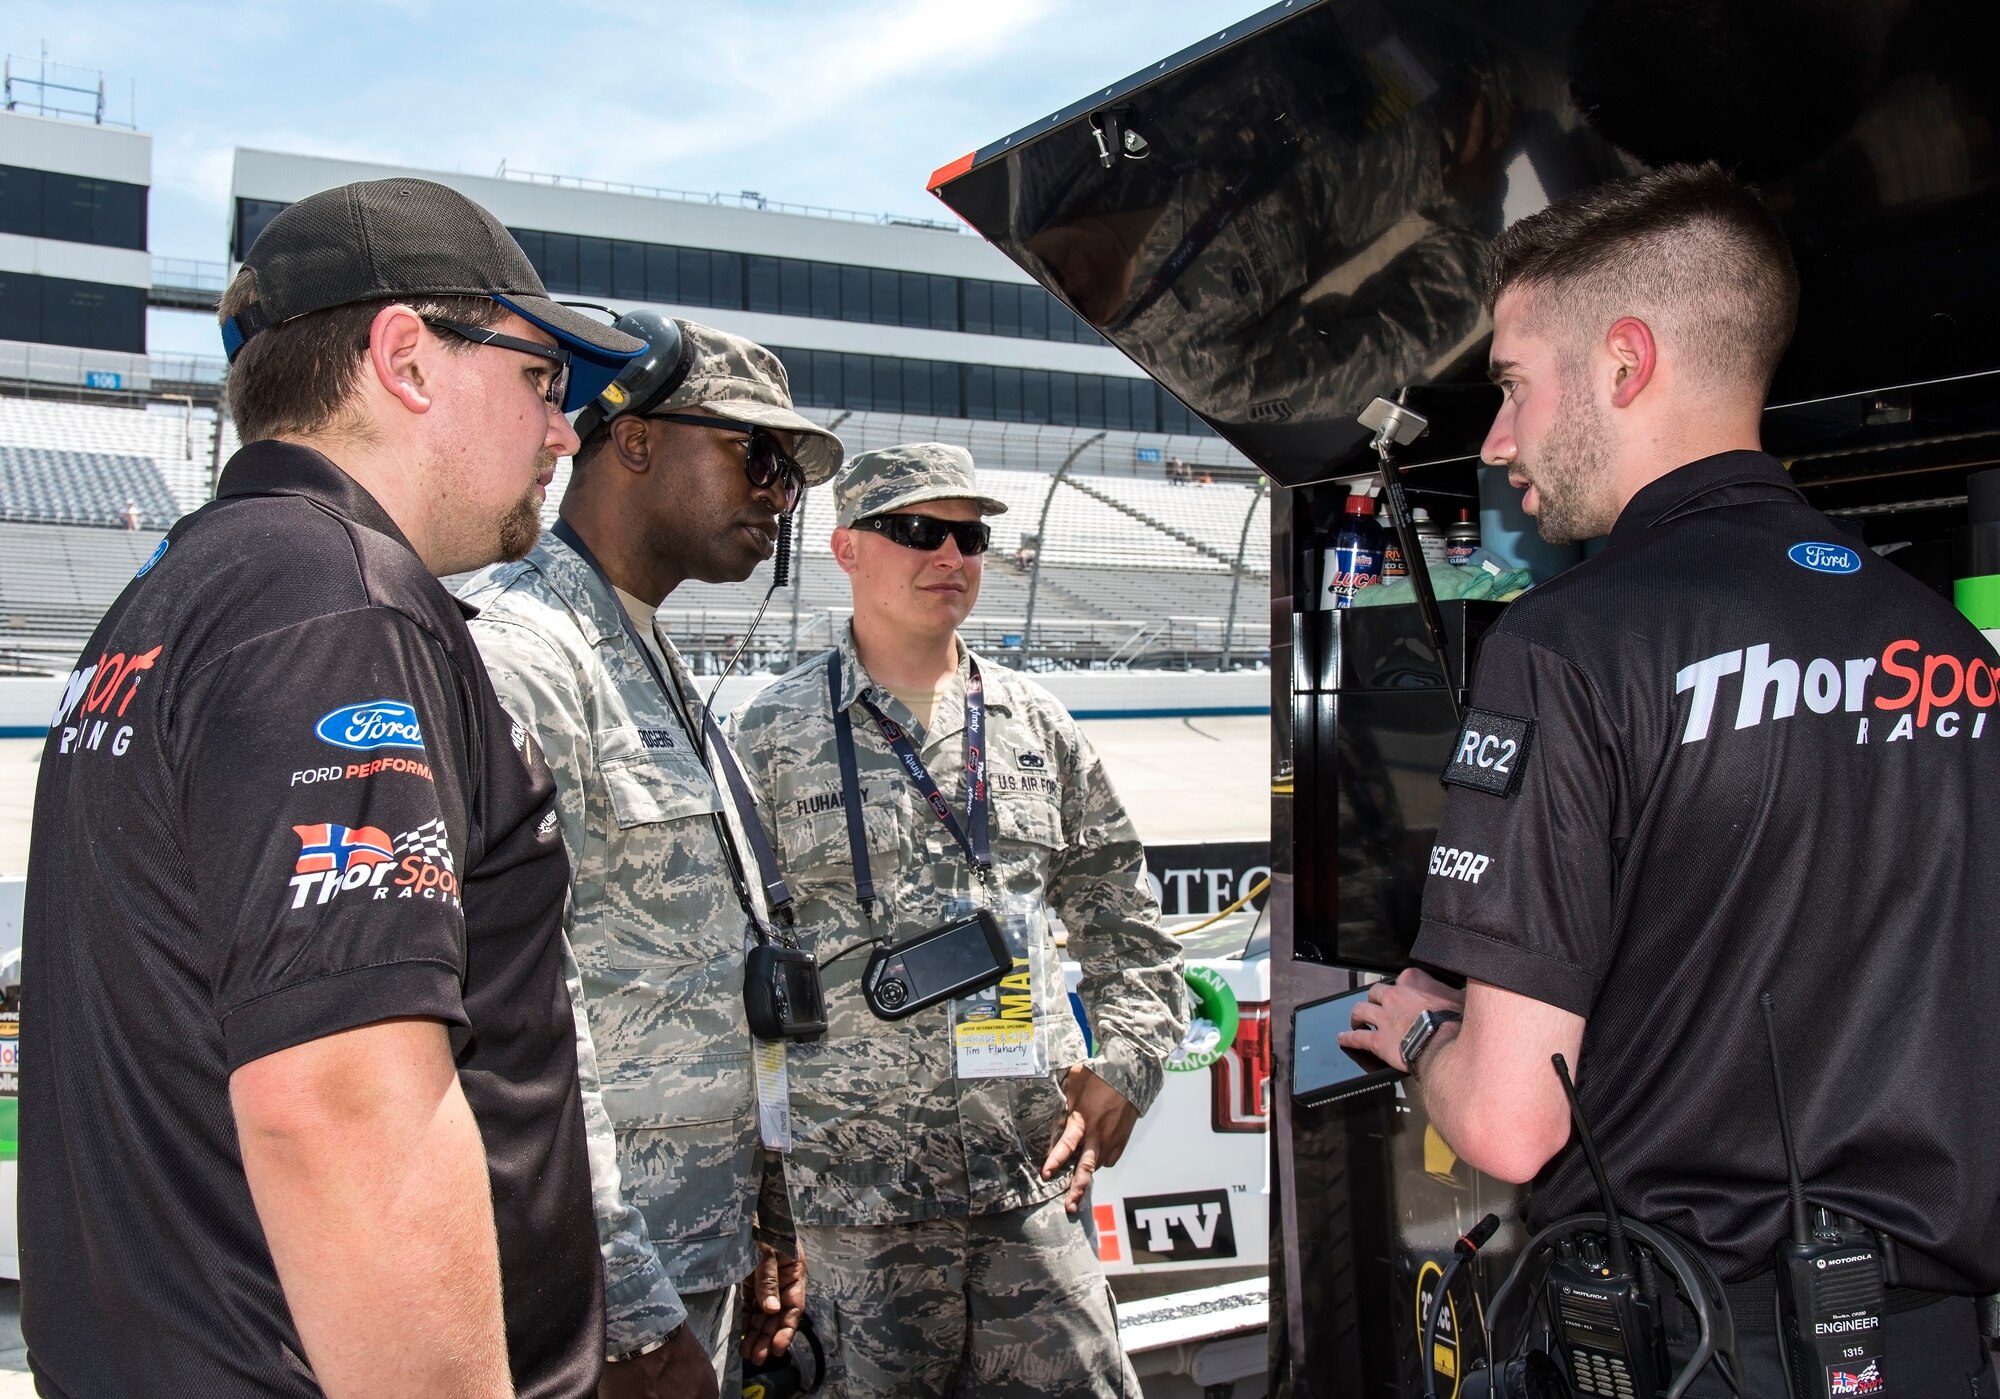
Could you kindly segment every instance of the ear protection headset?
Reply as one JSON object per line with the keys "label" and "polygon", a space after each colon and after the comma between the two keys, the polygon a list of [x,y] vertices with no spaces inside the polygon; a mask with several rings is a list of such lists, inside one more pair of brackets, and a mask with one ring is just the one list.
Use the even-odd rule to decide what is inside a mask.
{"label": "ear protection headset", "polygon": [[626,313],[615,320],[614,328],[645,341],[648,349],[625,364],[610,384],[577,414],[574,424],[579,439],[588,439],[597,429],[617,417],[648,412],[678,389],[688,376],[694,356],[692,341],[684,335],[680,323],[655,311],[642,309]]}

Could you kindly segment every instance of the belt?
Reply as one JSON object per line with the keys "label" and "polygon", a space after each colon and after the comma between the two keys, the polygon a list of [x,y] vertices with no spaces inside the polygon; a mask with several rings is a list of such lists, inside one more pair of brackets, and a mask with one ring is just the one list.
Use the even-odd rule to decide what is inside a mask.
{"label": "belt", "polygon": [[[1775,1271],[1768,1269],[1740,1281],[1724,1284],[1736,1328],[1740,1332],[1772,1332],[1776,1331],[1775,1308]],[[1884,1289],[1884,1313],[1895,1314],[1919,1310],[1949,1298],[1952,1294],[1902,1286],[1889,1286]]]}

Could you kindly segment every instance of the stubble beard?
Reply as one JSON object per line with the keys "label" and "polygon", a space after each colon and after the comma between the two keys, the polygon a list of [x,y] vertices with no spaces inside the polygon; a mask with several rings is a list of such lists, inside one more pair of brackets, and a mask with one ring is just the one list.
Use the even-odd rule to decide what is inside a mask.
{"label": "stubble beard", "polygon": [[1554,423],[1527,475],[1538,493],[1537,531],[1551,545],[1571,544],[1608,534],[1616,515],[1607,518],[1602,499],[1614,456],[1609,420],[1603,409],[1591,401],[1581,375],[1566,375]]}
{"label": "stubble beard", "polygon": [[[497,552],[499,561],[513,561],[522,558],[535,546],[540,534],[541,487],[532,484],[518,502],[503,516],[498,529]],[[555,458],[552,450],[543,449],[536,461],[537,479],[553,466]]]}

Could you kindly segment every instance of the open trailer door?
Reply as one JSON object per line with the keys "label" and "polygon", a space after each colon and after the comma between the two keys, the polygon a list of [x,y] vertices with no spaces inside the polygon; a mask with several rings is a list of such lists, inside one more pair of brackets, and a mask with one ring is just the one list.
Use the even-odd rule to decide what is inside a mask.
{"label": "open trailer door", "polygon": [[[1506,225],[1587,184],[1674,161],[1715,159],[1756,181],[1792,239],[1804,286],[1801,323],[1766,412],[1766,441],[1813,503],[1949,595],[1970,472],[2000,463],[2000,349],[1986,332],[2000,310],[2000,5],[1975,0],[1290,0],[941,168],[934,193],[1265,471],[1273,481],[1272,1034],[1274,1043],[1273,1380],[1296,1396],[1421,1395],[1428,1375],[1452,1395],[1478,1350],[1472,1325],[1420,1358],[1414,1318],[1450,1242],[1490,1207],[1511,1216],[1515,1192],[1468,1170],[1392,1091],[1313,1108],[1291,1101],[1292,1011],[1405,960],[1442,797],[1437,784],[1482,618],[1472,606],[1448,614],[1444,647],[1431,644],[1410,608],[1321,611],[1318,563],[1345,494],[1376,466],[1359,413],[1375,397],[1401,399],[1428,419],[1429,433],[1402,451],[1410,499],[1443,520],[1482,504],[1475,454],[1498,401],[1486,378],[1482,249]],[[1488,486],[1488,547],[1515,529]]]}

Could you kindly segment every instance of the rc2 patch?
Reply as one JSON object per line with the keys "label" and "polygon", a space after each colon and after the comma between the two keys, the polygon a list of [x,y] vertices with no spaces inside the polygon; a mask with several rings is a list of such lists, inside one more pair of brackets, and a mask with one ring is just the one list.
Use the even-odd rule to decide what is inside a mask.
{"label": "rc2 patch", "polygon": [[1440,781],[1501,797],[1511,797],[1517,789],[1533,738],[1535,725],[1534,720],[1475,709],[1467,710],[1464,725],[1456,744],[1453,757]]}

